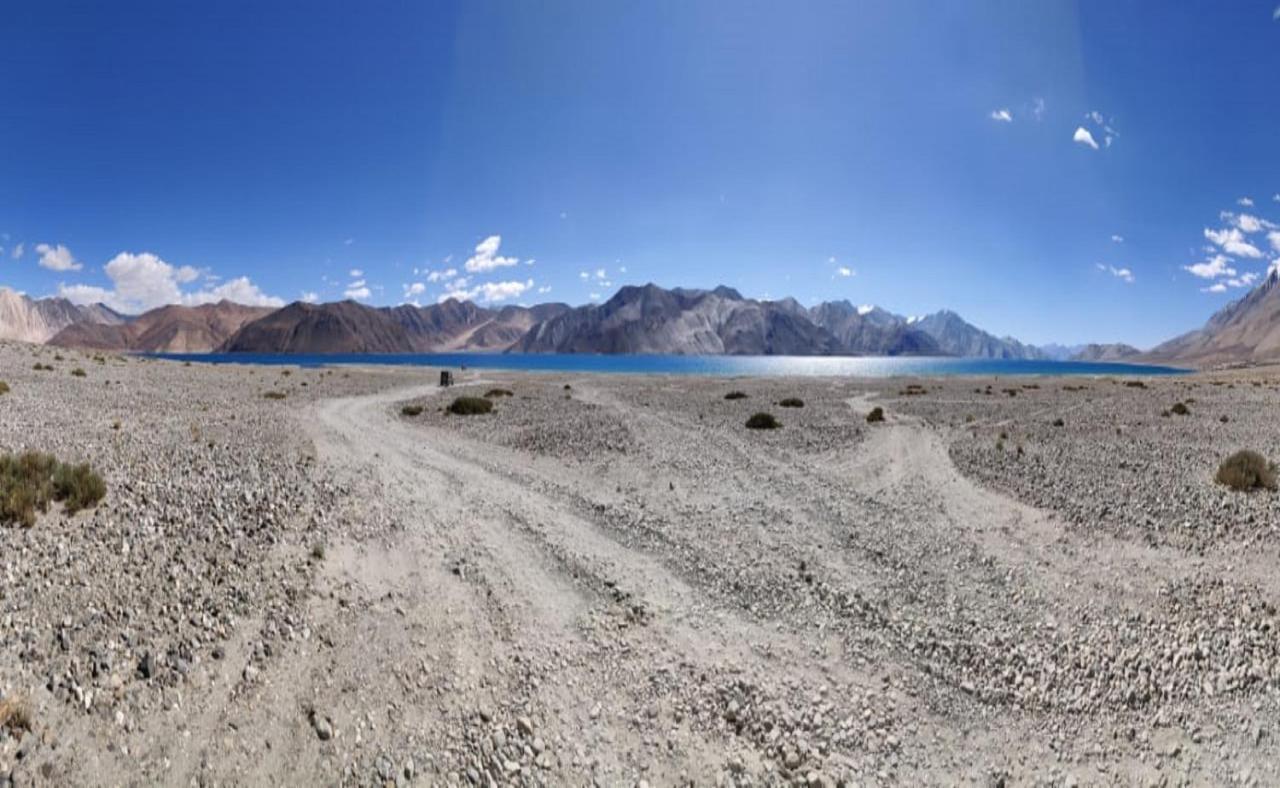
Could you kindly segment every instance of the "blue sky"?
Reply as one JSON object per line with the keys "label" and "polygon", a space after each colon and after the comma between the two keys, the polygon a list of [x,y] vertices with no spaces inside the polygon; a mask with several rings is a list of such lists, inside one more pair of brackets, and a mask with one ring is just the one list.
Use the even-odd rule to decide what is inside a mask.
{"label": "blue sky", "polygon": [[169,301],[358,298],[372,304],[429,303],[452,291],[490,302],[589,301],[628,283],[737,287],[749,296],[876,303],[908,315],[949,307],[989,330],[1035,342],[1127,341],[1146,346],[1198,325],[1280,258],[1280,182],[1280,13],[1276,1],[1027,3],[849,2],[290,2],[48,2],[5,8],[0,41],[0,283],[36,296],[61,294],[139,309]]}

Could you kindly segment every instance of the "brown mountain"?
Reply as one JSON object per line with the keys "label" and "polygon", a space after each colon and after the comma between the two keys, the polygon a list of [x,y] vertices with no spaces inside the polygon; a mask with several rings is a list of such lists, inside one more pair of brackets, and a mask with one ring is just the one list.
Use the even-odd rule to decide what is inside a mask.
{"label": "brown mountain", "polygon": [[1280,362],[1280,286],[1280,271],[1272,270],[1264,281],[1243,297],[1215,313],[1203,327],[1165,342],[1139,357],[1141,361],[1182,364],[1201,367]]}
{"label": "brown mountain", "polygon": [[498,310],[484,309],[471,302],[450,299],[424,308],[410,305],[376,308],[349,301],[326,304],[293,303],[246,325],[223,343],[221,349],[230,352],[289,353],[413,353],[464,350],[472,351],[503,350],[521,338],[532,325],[569,309],[564,304],[548,304],[530,308],[511,306]]}
{"label": "brown mountain", "polygon": [[109,325],[81,323],[66,327],[51,338],[49,344],[66,347],[122,351],[153,352],[208,352],[218,347],[246,323],[275,311],[269,307],[250,307],[224,300],[217,303],[192,306],[170,305],[148,311],[123,324]]}
{"label": "brown mountain", "polygon": [[46,342],[62,330],[70,326],[80,324],[118,324],[124,322],[125,318],[102,304],[76,305],[63,298],[34,299],[7,288],[0,288],[0,339],[12,339],[30,342]]}

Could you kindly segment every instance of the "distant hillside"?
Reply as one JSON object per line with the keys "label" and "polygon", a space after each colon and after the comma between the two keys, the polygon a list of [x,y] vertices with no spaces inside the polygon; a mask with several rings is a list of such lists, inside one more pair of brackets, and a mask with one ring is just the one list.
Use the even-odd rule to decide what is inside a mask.
{"label": "distant hillside", "polygon": [[907,323],[906,319],[876,307],[855,307],[846,300],[819,304],[808,311],[814,323],[831,332],[849,352],[872,355],[947,355],[931,335]]}
{"label": "distant hillside", "polygon": [[551,318],[569,309],[568,305],[548,304],[530,308],[512,306],[497,310],[485,309],[471,302],[450,299],[425,307],[402,305],[395,307],[371,307],[352,301],[325,304],[293,303],[247,324],[222,344],[221,349],[230,352],[287,353],[414,353],[464,350],[469,351],[504,350],[519,339],[537,322]]}
{"label": "distant hillside", "polygon": [[1134,347],[1123,343],[1112,343],[1108,344],[1089,344],[1084,346],[1071,355],[1070,360],[1079,361],[1118,361],[1129,360],[1141,354],[1141,351]]}
{"label": "distant hillside", "polygon": [[909,319],[909,325],[930,335],[946,355],[1001,359],[1040,359],[1046,357],[1039,349],[1010,337],[1000,338],[979,329],[966,321],[957,314],[949,310],[943,310],[924,317]]}
{"label": "distant hillside", "polygon": [[1272,270],[1265,279],[1242,298],[1227,305],[1213,315],[1203,327],[1163,343],[1140,357],[1143,361],[1203,366],[1273,363],[1280,362],[1280,284],[1280,271]]}
{"label": "distant hillside", "polygon": [[169,305],[148,311],[124,323],[109,325],[84,323],[68,326],[50,339],[49,344],[65,347],[136,352],[208,352],[218,347],[245,323],[271,313],[274,309],[267,307],[249,307],[224,300],[217,303],[195,306]]}
{"label": "distant hillside", "polygon": [[652,284],[624,287],[603,304],[579,307],[534,325],[512,348],[512,352],[638,354],[706,354],[807,355],[840,353],[843,349],[839,341],[827,330],[815,325],[791,303],[747,300],[730,288],[721,287],[710,291],[679,289],[667,290]]}
{"label": "distant hillside", "polygon": [[127,319],[102,304],[76,305],[63,298],[34,299],[5,288],[0,288],[0,338],[40,343],[46,342],[67,327],[79,324],[119,325]]}

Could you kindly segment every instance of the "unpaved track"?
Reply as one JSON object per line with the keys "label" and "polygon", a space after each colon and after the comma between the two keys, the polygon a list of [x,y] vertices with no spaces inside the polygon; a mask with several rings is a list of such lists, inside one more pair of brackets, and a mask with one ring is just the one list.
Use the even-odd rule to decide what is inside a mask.
{"label": "unpaved track", "polygon": [[[589,379],[574,381],[574,397],[636,426],[643,449],[600,465],[567,464],[481,441],[448,425],[405,421],[398,404],[411,399],[439,406],[436,388],[399,389],[320,402],[304,418],[317,450],[359,492],[349,514],[390,524],[373,539],[347,539],[331,549],[315,615],[330,644],[310,658],[311,686],[297,695],[317,698],[345,736],[362,725],[358,710],[387,697],[399,698],[386,722],[409,732],[412,745],[432,751],[441,776],[553,784],[653,784],[852,779],[859,782],[985,782],[993,775],[1132,781],[1159,776],[1163,767],[1143,754],[1158,738],[1193,747],[1184,733],[1154,732],[1116,749],[1115,739],[1138,718],[1061,717],[974,702],[959,670],[916,653],[921,637],[958,637],[1020,622],[1032,643],[1045,626],[1069,642],[1078,623],[1062,613],[1085,600],[1101,609],[1153,616],[1162,586],[1202,564],[1175,553],[1073,530],[1051,516],[979,486],[957,472],[947,454],[947,430],[896,412],[857,445],[818,454],[764,452],[739,430],[699,431],[702,415],[658,414]],[[732,474],[687,480],[677,492],[674,472],[652,458],[673,445],[692,455],[721,458]],[[518,716],[532,720],[538,756],[519,763],[489,747],[491,731],[514,731]],[[859,412],[875,397],[872,392],[848,403]],[[1198,762],[1200,775],[1226,768]]]}

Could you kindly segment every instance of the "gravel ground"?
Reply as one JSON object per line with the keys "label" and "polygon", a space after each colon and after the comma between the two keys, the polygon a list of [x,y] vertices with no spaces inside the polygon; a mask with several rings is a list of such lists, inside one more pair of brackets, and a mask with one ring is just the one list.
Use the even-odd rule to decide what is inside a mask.
{"label": "gravel ground", "polygon": [[[1228,493],[1211,481],[1218,460],[1242,446],[1280,458],[1280,434],[1267,415],[1280,394],[1264,373],[1146,380],[1142,388],[1107,379],[774,380],[463,373],[453,390],[436,389],[432,370],[311,370],[205,366],[93,357],[15,344],[0,346],[0,449],[40,448],[102,469],[109,492],[98,508],[68,517],[55,510],[28,529],[0,526],[0,702],[20,698],[32,712],[32,730],[0,730],[0,784],[526,784],[530,785],[1273,784],[1279,780],[1276,739],[1280,654],[1276,631],[1277,495]],[[481,395],[505,387],[490,415],[456,416],[443,409],[454,395]],[[783,422],[779,430],[746,430],[745,420],[763,410]],[[885,407],[884,423],[864,421],[874,404]],[[1160,415],[1178,401],[1190,415]]]}

